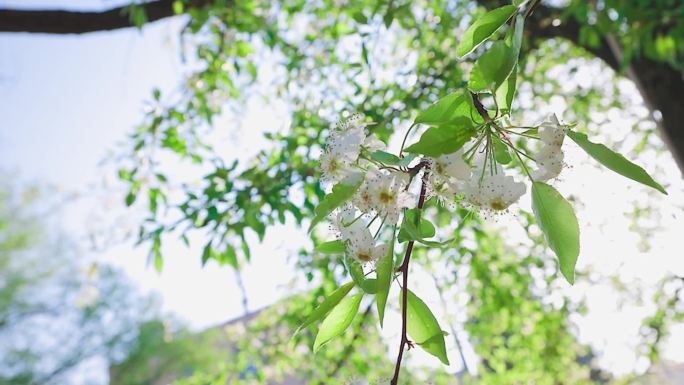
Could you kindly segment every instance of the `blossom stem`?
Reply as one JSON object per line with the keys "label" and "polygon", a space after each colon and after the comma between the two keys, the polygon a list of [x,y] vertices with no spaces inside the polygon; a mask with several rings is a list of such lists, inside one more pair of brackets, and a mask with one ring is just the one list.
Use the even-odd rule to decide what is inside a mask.
{"label": "blossom stem", "polygon": [[[409,265],[414,243],[414,241],[409,241],[404,258],[401,265],[398,270],[402,273],[402,282],[401,286],[402,296],[402,325],[401,338],[397,360],[395,366],[395,370],[390,385],[397,385],[403,357],[404,350],[409,341],[407,335],[407,301],[408,281]],[[425,202],[427,186],[429,174],[429,169],[426,169],[422,177],[422,183],[417,209],[422,210]]]}
{"label": "blossom stem", "polygon": [[416,125],[415,123],[408,128],[402,142],[400,149],[399,155],[400,159],[402,157],[402,153],[405,146],[405,144],[409,134],[411,131]]}
{"label": "blossom stem", "polygon": [[[510,141],[510,140],[506,138],[507,139],[502,139],[503,142],[513,149],[516,156],[517,157],[520,164],[525,172],[532,183],[534,183],[534,179],[531,175],[527,167],[523,161],[520,155],[521,152],[516,148],[513,145]],[[531,159],[527,154],[522,153],[522,154]]]}
{"label": "blossom stem", "polygon": [[369,228],[372,224],[379,216],[377,213],[369,222],[366,227]]}
{"label": "blossom stem", "polygon": [[343,225],[346,227],[348,227],[350,226],[360,219],[362,217],[366,214],[364,213],[362,213],[350,222],[348,223],[344,223],[343,221]]}
{"label": "blossom stem", "polygon": [[385,223],[387,216],[384,216],[382,220],[379,227],[378,228],[373,238],[376,239],[377,239],[378,235],[379,235],[382,228]]}
{"label": "blossom stem", "polygon": [[539,140],[541,139],[539,137],[523,133],[521,133],[506,129],[506,128],[501,129],[506,133],[520,136],[532,139]]}

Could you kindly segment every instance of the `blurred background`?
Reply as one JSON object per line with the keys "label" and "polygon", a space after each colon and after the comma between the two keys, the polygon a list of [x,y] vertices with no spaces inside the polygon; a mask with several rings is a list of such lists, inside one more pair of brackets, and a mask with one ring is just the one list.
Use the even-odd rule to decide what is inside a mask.
{"label": "blurred background", "polygon": [[[364,303],[351,328],[314,355],[310,350],[316,327],[290,340],[293,331],[322,298],[347,279],[338,257],[313,253],[314,245],[331,237],[325,232],[305,234],[313,208],[325,192],[319,184],[316,161],[331,124],[358,111],[374,122],[373,131],[395,151],[417,111],[449,93],[465,90],[471,59],[458,59],[453,49],[471,21],[504,1],[359,1],[101,0],[0,0],[0,355],[0,384],[368,384],[391,376],[400,333],[398,292],[391,291],[385,328],[379,329],[374,306]],[[424,298],[446,331],[450,365],[445,367],[419,349],[407,353],[402,383],[459,384],[684,384],[684,260],[680,246],[684,227],[684,127],[684,6],[677,0],[650,1],[543,1],[527,22],[513,115],[521,124],[534,125],[551,112],[637,162],[667,188],[665,196],[600,168],[571,142],[565,146],[567,168],[554,185],[574,203],[583,235],[577,282],[572,287],[559,277],[555,260],[533,220],[528,196],[502,216],[473,216],[460,207],[430,207],[429,215],[459,244],[449,251],[417,248],[410,283]]]}

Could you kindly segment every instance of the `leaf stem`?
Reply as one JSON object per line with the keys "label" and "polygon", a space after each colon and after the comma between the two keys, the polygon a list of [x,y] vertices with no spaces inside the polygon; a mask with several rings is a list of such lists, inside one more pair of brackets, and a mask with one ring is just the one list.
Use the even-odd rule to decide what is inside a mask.
{"label": "leaf stem", "polygon": [[[414,241],[409,241],[404,258],[401,265],[398,270],[402,273],[402,283],[401,287],[402,295],[402,314],[402,325],[401,338],[398,356],[396,361],[394,374],[392,380],[390,381],[390,385],[397,385],[403,357],[404,350],[409,341],[407,335],[407,302],[408,280],[409,265],[414,243]],[[426,169],[422,177],[422,183],[417,209],[422,211],[426,198],[426,192],[429,174],[429,169]]]}
{"label": "leaf stem", "polygon": [[414,122],[407,130],[402,142],[399,153],[399,157],[401,158],[402,157],[402,153],[405,146],[405,144],[409,134],[411,131],[416,125]]}

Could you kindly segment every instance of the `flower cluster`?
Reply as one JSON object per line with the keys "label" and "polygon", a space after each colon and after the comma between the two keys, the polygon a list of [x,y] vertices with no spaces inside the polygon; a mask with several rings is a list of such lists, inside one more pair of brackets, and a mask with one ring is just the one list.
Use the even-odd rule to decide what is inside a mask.
{"label": "flower cluster", "polygon": [[325,182],[338,182],[359,175],[363,180],[351,200],[338,209],[333,225],[346,246],[347,254],[360,263],[368,263],[376,260],[387,252],[389,246],[382,244],[377,244],[370,230],[371,223],[377,219],[384,223],[397,223],[403,210],[415,206],[417,198],[409,189],[411,177],[401,170],[391,170],[370,159],[370,153],[385,147],[384,143],[380,141],[372,135],[366,135],[367,123],[360,123],[360,115],[349,120],[341,123],[333,128],[326,144],[326,149],[320,160],[320,171]]}
{"label": "flower cluster", "polygon": [[369,150],[381,148],[382,143],[373,136],[367,137],[365,133],[365,127],[369,124],[360,122],[362,116],[357,114],[349,120],[338,123],[332,130],[326,147],[326,151],[320,156],[320,167],[322,175],[322,180],[326,182],[338,182],[353,173],[358,161],[362,146]]}
{"label": "flower cluster", "polygon": [[[510,153],[516,154],[519,164],[532,181],[546,181],[558,176],[563,166],[563,153],[561,149],[565,135],[564,128],[553,114],[537,127],[507,127],[493,121],[483,126],[475,137],[460,150],[436,157],[423,157],[404,163],[395,161],[404,159],[383,151],[385,144],[367,132],[368,123],[363,123],[359,114],[351,119],[336,125],[330,132],[325,151],[320,158],[320,169],[323,181],[333,184],[355,179],[362,178],[351,198],[337,208],[333,227],[345,244],[347,254],[360,263],[372,263],[387,252],[387,245],[377,243],[370,229],[372,223],[378,218],[382,224],[397,224],[404,209],[415,207],[418,197],[411,185],[418,175],[425,175],[427,196],[443,203],[453,202],[459,199],[471,206],[494,211],[505,210],[520,199],[526,192],[526,183],[515,180],[524,174],[507,174],[509,167],[504,168],[494,150],[494,142],[500,143],[510,158]],[[515,147],[511,138],[514,134],[537,140],[542,144],[534,157]],[[536,163],[536,168],[529,171],[521,155]],[[373,157],[378,152],[393,159],[394,164],[382,157]],[[526,129],[525,133],[514,131],[522,128]]]}

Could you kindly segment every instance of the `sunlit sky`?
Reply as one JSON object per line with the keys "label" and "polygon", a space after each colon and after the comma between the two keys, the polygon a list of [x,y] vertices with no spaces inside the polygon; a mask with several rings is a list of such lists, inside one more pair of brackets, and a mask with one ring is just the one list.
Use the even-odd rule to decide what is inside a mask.
{"label": "sunlit sky", "polygon": [[[146,247],[134,247],[130,241],[120,242],[102,251],[91,249],[88,235],[95,228],[108,225],[107,219],[122,218],[125,226],[134,227],[121,205],[122,195],[103,186],[116,186],[112,167],[100,165],[142,118],[144,103],[154,86],[171,93],[186,74],[180,61],[178,35],[180,23],[177,19],[150,24],[142,32],[132,29],[81,36],[57,36],[0,33],[0,171],[16,175],[18,184],[33,183],[59,186],[64,192],[78,192],[80,198],[56,213],[66,231],[80,241],[83,259],[120,266],[143,291],[161,295],[164,311],[175,314],[197,330],[241,315],[243,311],[233,272],[210,263],[203,269],[200,264],[201,239],[193,240],[191,250],[174,240],[166,242],[164,271],[160,275],[146,264]],[[618,272],[627,286],[640,285],[647,288],[668,272],[684,275],[684,260],[681,256],[682,210],[684,203],[683,182],[670,155],[644,154],[640,160],[650,172],[659,165],[670,196],[664,197],[582,162],[587,158],[574,148],[566,149],[568,162],[574,165],[557,184],[559,190],[582,198],[578,213],[582,227],[582,252],[578,266],[607,274]],[[575,319],[581,340],[599,347],[601,364],[617,372],[624,372],[644,364],[634,361],[634,350],[640,319],[652,309],[650,302],[619,308],[614,290],[606,285],[591,286],[581,283],[564,289],[572,298],[586,298],[591,312],[586,316]],[[287,253],[307,243],[306,235],[289,225],[269,229],[264,243],[253,242],[253,262],[242,272],[251,311],[265,306],[292,290],[287,287],[294,275]],[[230,149],[240,158],[249,156],[244,148],[256,149],[261,145],[260,132],[285,129],[282,105],[266,105],[252,100],[239,127],[228,120],[221,120],[216,126],[218,145]],[[651,248],[648,253],[639,252],[637,235],[629,230],[625,214],[633,200],[646,201],[661,209],[659,217],[662,226],[650,240]],[[684,357],[684,327],[676,327],[665,355],[672,359]],[[629,125],[614,114],[605,132],[620,136]],[[0,1],[0,7],[55,5],[52,1]],[[83,7],[104,4],[111,7],[117,1],[60,1],[65,6]],[[553,101],[549,111],[562,112],[565,100]],[[576,75],[586,82],[598,75],[589,70]],[[396,336],[396,326],[391,321],[385,333],[388,337]],[[452,345],[450,352],[455,371],[459,365]],[[429,297],[431,287],[424,287],[424,298]]]}

